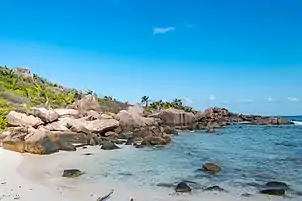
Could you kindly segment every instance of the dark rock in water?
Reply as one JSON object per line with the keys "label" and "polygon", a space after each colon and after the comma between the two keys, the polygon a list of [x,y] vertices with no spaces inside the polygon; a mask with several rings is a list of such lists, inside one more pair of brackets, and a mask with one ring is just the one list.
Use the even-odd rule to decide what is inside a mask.
{"label": "dark rock in water", "polygon": [[161,183],[157,184],[158,187],[169,188],[173,188],[174,186],[174,184],[168,183]]}
{"label": "dark rock in water", "polygon": [[183,193],[191,192],[192,190],[185,182],[181,182],[176,186],[175,190],[176,192]]}
{"label": "dark rock in water", "polygon": [[253,194],[245,193],[240,196],[245,197],[251,197],[252,195]]}
{"label": "dark rock in water", "polygon": [[60,141],[60,144],[59,142],[62,151],[76,151],[76,148],[73,144],[62,141]]}
{"label": "dark rock in water", "polygon": [[82,149],[87,149],[87,147],[85,146],[83,146]]}
{"label": "dark rock in water", "polygon": [[133,176],[133,174],[129,172],[121,172],[123,173],[119,173],[119,175],[126,176]]}
{"label": "dark rock in water", "polygon": [[164,145],[168,143],[168,139],[167,141],[165,138],[157,136],[150,135],[146,137],[145,137],[142,142],[142,145],[150,146],[159,145]]}
{"label": "dark rock in water", "polygon": [[301,196],[302,198],[302,192],[300,191],[295,191],[294,194],[298,196]]}
{"label": "dark rock in water", "polygon": [[285,195],[285,189],[282,187],[266,187],[261,190],[260,191],[261,194],[265,194],[272,195],[281,196]]}
{"label": "dark rock in water", "polygon": [[221,170],[221,168],[217,165],[213,163],[207,163],[202,166],[202,170],[208,173],[213,174],[219,173]]}
{"label": "dark rock in water", "polygon": [[141,144],[135,144],[135,146],[134,144],[135,148],[143,148],[143,145]]}
{"label": "dark rock in water", "polygon": [[286,183],[282,182],[274,181],[273,181],[266,183],[266,185],[264,186],[269,187],[281,187],[285,189],[285,190],[289,189],[289,187]]}
{"label": "dark rock in water", "polygon": [[84,153],[83,155],[87,156],[94,155],[92,153]]}
{"label": "dark rock in water", "polygon": [[264,187],[260,189],[260,193],[263,194],[274,195],[281,196],[285,195],[286,190],[289,190],[289,186],[285,183],[283,182],[274,181],[266,183]]}
{"label": "dark rock in water", "polygon": [[120,147],[119,147],[115,144],[109,141],[106,141],[102,142],[102,144],[101,149],[105,150],[109,150],[120,149]]}
{"label": "dark rock in water", "polygon": [[65,169],[62,175],[62,177],[73,178],[75,178],[80,176],[84,173],[83,172],[77,169],[67,169],[66,171]]}
{"label": "dark rock in water", "polygon": [[123,141],[119,140],[111,140],[112,143],[119,144],[120,145],[124,143]]}
{"label": "dark rock in water", "polygon": [[207,191],[221,191],[219,192],[226,191],[220,187],[216,185],[215,186],[211,186],[204,189]]}
{"label": "dark rock in water", "polygon": [[164,126],[163,129],[166,134],[169,134],[178,135],[178,131],[174,128],[169,126]]}
{"label": "dark rock in water", "polygon": [[208,128],[206,132],[209,133],[214,133],[215,132],[214,128]]}
{"label": "dark rock in water", "polygon": [[128,139],[132,137],[133,135],[133,133],[129,132],[122,132],[124,133],[119,133],[118,135],[118,139]]}
{"label": "dark rock in water", "polygon": [[132,145],[134,143],[134,139],[132,138],[128,138],[126,142],[126,145]]}

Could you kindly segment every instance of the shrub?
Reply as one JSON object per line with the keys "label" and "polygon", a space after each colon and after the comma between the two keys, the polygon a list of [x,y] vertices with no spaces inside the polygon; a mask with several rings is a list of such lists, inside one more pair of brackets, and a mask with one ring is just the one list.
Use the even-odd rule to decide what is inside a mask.
{"label": "shrub", "polygon": [[14,109],[15,108],[12,108],[6,100],[2,98],[0,98],[0,130],[5,129],[7,126],[6,116],[10,111]]}

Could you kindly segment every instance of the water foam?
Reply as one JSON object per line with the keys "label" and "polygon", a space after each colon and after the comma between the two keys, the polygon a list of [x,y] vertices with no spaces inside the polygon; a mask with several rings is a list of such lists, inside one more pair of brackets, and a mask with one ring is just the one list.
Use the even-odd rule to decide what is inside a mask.
{"label": "water foam", "polygon": [[302,121],[291,121],[296,125],[302,125]]}

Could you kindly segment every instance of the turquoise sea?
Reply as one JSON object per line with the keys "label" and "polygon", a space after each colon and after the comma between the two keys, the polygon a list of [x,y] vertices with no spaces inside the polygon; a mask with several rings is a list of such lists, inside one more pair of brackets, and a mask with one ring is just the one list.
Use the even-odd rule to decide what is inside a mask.
{"label": "turquoise sea", "polygon": [[[129,146],[123,146],[121,150],[115,151],[108,151],[109,160],[102,160],[103,155],[90,157],[93,162],[86,166],[87,173],[82,179],[88,182],[106,181],[111,182],[123,182],[132,186],[140,186],[165,189],[169,192],[173,192],[172,185],[182,181],[187,181],[189,185],[193,188],[194,192],[204,192],[204,188],[217,185],[226,190],[228,194],[233,194],[237,196],[244,194],[249,194],[253,195],[258,194],[259,187],[269,181],[278,181],[285,182],[290,186],[290,190],[286,192],[286,199],[302,200],[302,165],[302,124],[302,116],[298,117],[285,117],[296,122],[296,125],[276,126],[255,126],[243,124],[232,125],[223,129],[219,129],[213,134],[208,134],[203,131],[189,132],[185,132],[173,137],[173,143],[166,147],[136,149]],[[207,162],[213,162],[219,165],[223,169],[218,175],[209,175],[197,169]]]}

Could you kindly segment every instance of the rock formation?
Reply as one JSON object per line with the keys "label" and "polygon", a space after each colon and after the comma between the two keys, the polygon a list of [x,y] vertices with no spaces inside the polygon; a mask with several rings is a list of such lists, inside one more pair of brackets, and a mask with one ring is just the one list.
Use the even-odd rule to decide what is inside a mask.
{"label": "rock formation", "polygon": [[162,124],[174,127],[180,129],[193,129],[195,125],[196,119],[195,115],[192,113],[186,112],[182,110],[172,108],[168,108],[170,109],[163,110],[160,112],[152,115],[150,116],[158,118],[162,120]]}
{"label": "rock formation", "polygon": [[[206,129],[210,132],[214,132],[214,129],[226,126],[231,123],[236,122],[249,122],[252,124],[288,124],[292,123],[282,118],[275,118],[247,115],[241,115],[230,113],[227,109],[221,108],[209,108],[202,112],[193,113],[171,108],[149,115],[147,118],[144,113],[144,109],[138,106],[134,106],[130,107],[126,110],[122,110],[116,114],[106,113],[101,113],[98,101],[94,96],[88,95],[77,101],[70,108],[54,109],[47,109],[42,107],[32,108],[29,114],[13,111],[9,112],[6,119],[10,128],[1,137],[3,148],[24,153],[25,152],[36,154],[48,154],[56,152],[60,150],[73,151],[79,146],[94,145],[100,145],[104,140],[106,145],[125,143],[140,148],[146,146],[165,145],[171,142],[170,134],[177,134],[177,129]],[[212,167],[204,166],[204,170],[210,172]]]}

